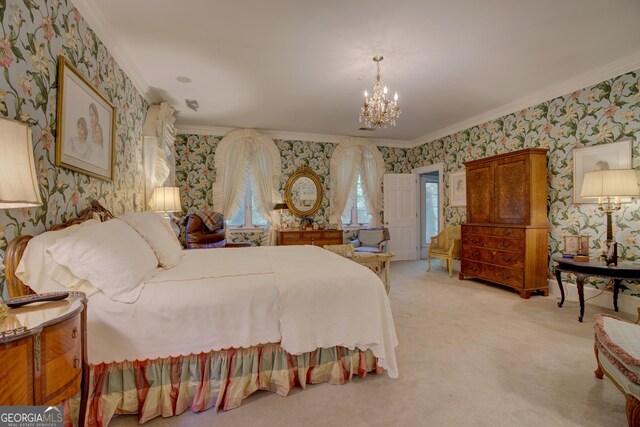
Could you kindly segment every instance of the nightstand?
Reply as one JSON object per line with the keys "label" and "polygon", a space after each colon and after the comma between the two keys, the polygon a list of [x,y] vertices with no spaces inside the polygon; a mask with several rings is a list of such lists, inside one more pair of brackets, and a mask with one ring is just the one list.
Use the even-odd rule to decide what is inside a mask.
{"label": "nightstand", "polygon": [[89,380],[86,376],[86,307],[87,299],[83,293],[71,292],[69,297],[64,300],[32,304],[9,310],[8,316],[0,322],[0,376],[3,380],[0,384],[0,405],[54,405],[77,394],[83,388],[80,413],[82,420],[86,403],[86,393],[82,379]]}

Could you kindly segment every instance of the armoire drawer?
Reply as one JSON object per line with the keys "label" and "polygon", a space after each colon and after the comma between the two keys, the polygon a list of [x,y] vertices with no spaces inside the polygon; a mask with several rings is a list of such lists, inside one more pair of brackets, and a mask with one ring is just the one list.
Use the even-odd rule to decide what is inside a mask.
{"label": "armoire drawer", "polygon": [[514,269],[478,262],[468,260],[463,258],[461,262],[461,272],[462,274],[476,277],[488,280],[493,282],[521,288],[524,287],[524,273],[522,269]]}
{"label": "armoire drawer", "polygon": [[492,264],[514,268],[524,268],[524,254],[521,252],[504,251],[470,246],[464,246],[461,253],[461,257],[466,259],[479,261]]}
{"label": "armoire drawer", "polygon": [[469,246],[484,247],[493,249],[504,250],[519,252],[524,252],[525,241],[521,239],[514,239],[490,236],[472,235],[462,235],[462,241],[463,247],[469,245]]}

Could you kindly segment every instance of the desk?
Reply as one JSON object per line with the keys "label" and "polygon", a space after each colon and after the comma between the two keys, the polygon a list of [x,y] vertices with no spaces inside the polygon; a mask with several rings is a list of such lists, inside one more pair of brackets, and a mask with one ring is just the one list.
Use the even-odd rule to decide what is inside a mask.
{"label": "desk", "polygon": [[561,292],[561,300],[558,304],[558,307],[562,307],[565,297],[561,279],[561,272],[572,273],[576,275],[576,280],[580,305],[580,314],[578,320],[582,323],[584,312],[584,291],[583,284],[585,279],[590,276],[596,276],[613,279],[614,283],[613,298],[614,308],[617,313],[618,309],[618,296],[621,280],[628,279],[640,279],[640,264],[625,262],[619,262],[617,266],[608,266],[602,262],[594,260],[586,262],[576,262],[571,259],[557,255],[553,257],[553,261],[557,263],[555,267],[555,273]]}
{"label": "desk", "polygon": [[380,266],[384,264],[385,275],[384,282],[387,295],[390,291],[390,261],[394,254],[390,252],[386,253],[372,253],[356,252],[354,257],[352,259],[357,262],[368,267],[378,274],[380,273]]}

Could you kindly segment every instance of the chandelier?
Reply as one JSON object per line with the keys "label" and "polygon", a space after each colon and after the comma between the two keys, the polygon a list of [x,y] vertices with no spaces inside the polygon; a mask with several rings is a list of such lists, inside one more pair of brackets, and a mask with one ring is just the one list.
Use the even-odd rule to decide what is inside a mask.
{"label": "chandelier", "polygon": [[376,56],[372,59],[377,63],[377,73],[371,97],[366,90],[364,91],[365,100],[361,108],[359,120],[360,124],[364,121],[366,127],[370,128],[375,127],[386,127],[389,124],[396,127],[396,118],[400,115],[401,110],[397,103],[398,95],[396,92],[392,101],[387,98],[388,89],[383,85],[380,74],[380,63],[384,58],[381,56]]}

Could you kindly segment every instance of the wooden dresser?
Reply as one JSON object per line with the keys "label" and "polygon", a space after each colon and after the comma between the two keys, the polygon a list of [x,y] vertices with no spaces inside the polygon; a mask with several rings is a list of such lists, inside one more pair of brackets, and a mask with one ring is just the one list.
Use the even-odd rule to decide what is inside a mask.
{"label": "wooden dresser", "polygon": [[[81,389],[83,372],[86,368],[86,299],[83,293],[72,293],[66,300],[33,304],[10,310],[8,316],[0,321],[0,377],[2,381],[0,385],[0,405],[54,405],[77,394]],[[83,398],[81,408],[82,413],[86,402]]]}
{"label": "wooden dresser", "polygon": [[547,240],[548,236],[547,213],[547,184],[546,149],[525,149],[488,158],[466,162],[467,202],[467,223],[462,225],[461,270],[460,279],[475,277],[514,288],[519,291],[522,298],[528,298],[533,291],[541,291],[548,296],[548,257]]}
{"label": "wooden dresser", "polygon": [[277,245],[315,245],[321,247],[325,245],[343,244],[344,242],[343,231],[338,229],[327,229],[323,230],[278,230]]}

